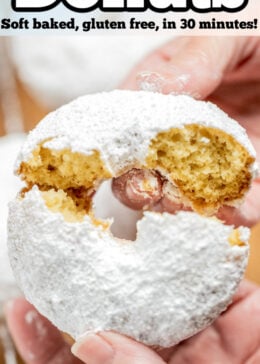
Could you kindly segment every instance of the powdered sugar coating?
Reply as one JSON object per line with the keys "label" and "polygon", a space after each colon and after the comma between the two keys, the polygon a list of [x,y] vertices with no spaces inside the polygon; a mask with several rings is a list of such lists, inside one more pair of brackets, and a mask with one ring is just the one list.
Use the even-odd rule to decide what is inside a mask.
{"label": "powdered sugar coating", "polygon": [[[22,161],[27,161],[38,144],[48,139],[43,145],[48,148],[59,150],[67,148],[73,151],[88,155],[94,150],[100,151],[102,160],[113,176],[117,176],[124,168],[145,162],[151,139],[155,137],[157,133],[172,128],[181,128],[185,125],[192,124],[197,124],[222,130],[233,137],[246,148],[251,156],[256,157],[255,151],[247,136],[245,129],[210,102],[197,101],[188,96],[177,96],[141,91],[128,91],[117,90],[110,92],[84,96],[60,108],[46,117],[30,134],[17,160],[16,170]],[[251,169],[254,175],[257,170],[257,165],[253,162]]]}
{"label": "powdered sugar coating", "polygon": [[190,212],[181,212],[175,215],[146,212],[144,218],[138,222],[138,236],[135,242],[122,241],[113,237],[109,232],[93,226],[88,215],[82,223],[66,223],[61,214],[49,212],[36,185],[22,200],[16,200],[10,204],[9,229],[9,250],[11,263],[18,281],[28,300],[34,304],[40,312],[52,321],[60,329],[70,334],[75,338],[89,331],[113,330],[127,335],[148,345],[170,346],[200,331],[219,315],[228,305],[243,275],[247,261],[249,229],[239,228],[245,242],[244,246],[230,246],[228,239],[233,227],[222,225],[218,220],[205,218]]}
{"label": "powdered sugar coating", "polygon": [[21,133],[22,134],[11,134],[0,138],[0,181],[0,318],[2,314],[2,303],[7,300],[19,294],[19,293],[9,262],[7,250],[7,229],[8,203],[19,191],[24,185],[18,178],[14,178],[12,170],[15,159],[19,150],[26,139],[26,135]]}

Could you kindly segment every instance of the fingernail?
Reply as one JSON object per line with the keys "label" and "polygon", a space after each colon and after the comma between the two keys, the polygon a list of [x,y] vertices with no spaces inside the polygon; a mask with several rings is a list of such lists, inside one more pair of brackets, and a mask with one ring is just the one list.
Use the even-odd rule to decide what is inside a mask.
{"label": "fingernail", "polygon": [[137,77],[137,84],[139,89],[144,91],[155,92],[162,92],[162,88],[165,82],[165,79],[159,74],[155,72],[151,72],[147,71],[148,72],[143,72],[138,74]]}
{"label": "fingernail", "polygon": [[72,353],[81,360],[85,361],[89,364],[112,364],[114,356],[114,350],[112,346],[104,339],[100,336],[95,334],[88,334],[79,338],[77,342],[72,346]]}
{"label": "fingernail", "polygon": [[137,75],[137,85],[140,90],[158,93],[163,93],[175,95],[186,95],[192,97],[196,99],[202,99],[201,95],[192,85],[192,79],[190,74],[186,73],[179,73],[176,69],[176,74],[171,74],[167,77],[162,76],[162,75],[155,72],[142,72]]}

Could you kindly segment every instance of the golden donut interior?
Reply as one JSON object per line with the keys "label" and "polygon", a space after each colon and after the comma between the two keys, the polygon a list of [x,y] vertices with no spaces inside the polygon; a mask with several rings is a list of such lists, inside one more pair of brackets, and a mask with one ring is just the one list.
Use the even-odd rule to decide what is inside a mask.
{"label": "golden donut interior", "polygon": [[251,164],[254,160],[243,146],[238,143],[234,138],[220,130],[196,125],[188,125],[181,129],[172,129],[158,134],[151,142],[148,156],[146,160],[148,169],[158,169],[166,172],[169,176],[168,178],[178,187],[184,197],[189,200],[194,210],[200,213],[204,214],[211,211],[215,212],[220,206],[228,204],[233,201],[241,199],[249,188],[251,180],[251,174],[249,170]]}
{"label": "golden donut interior", "polygon": [[[91,198],[95,188],[97,187],[97,181],[112,178],[111,174],[105,167],[98,151],[94,151],[89,155],[73,152],[67,149],[59,151],[46,148],[41,143],[34,151],[32,157],[27,163],[23,162],[20,167],[19,173],[27,183],[28,187],[24,192],[28,191],[33,185],[37,185],[41,191],[47,206],[52,212],[61,212],[64,216],[65,220],[70,222],[83,221],[85,214],[91,214]],[[92,220],[97,224],[108,225],[98,220]]]}
{"label": "golden donut interior", "polygon": [[83,189],[87,190],[94,187],[95,183],[99,180],[111,178],[111,174],[105,167],[98,151],[93,151],[90,155],[86,155],[66,149],[62,150],[53,150],[43,147],[44,142],[34,150],[32,158],[27,163],[22,162],[19,172],[24,178],[27,183],[31,184],[35,184],[42,187],[66,190],[71,189]]}
{"label": "golden donut interior", "polygon": [[228,241],[229,239],[229,244],[232,246],[245,246],[245,244],[240,238],[240,234],[238,229],[236,229],[232,231],[231,236],[230,234]]}
{"label": "golden donut interior", "polygon": [[[180,129],[175,128],[159,133],[151,142],[143,169],[155,169],[178,187],[183,197],[189,201],[193,209],[200,214],[209,215],[216,212],[219,207],[241,198],[249,188],[251,180],[250,165],[254,160],[243,146],[238,143],[234,138],[219,130],[195,125],[188,125]],[[86,213],[91,217],[94,224],[108,228],[109,224],[104,221],[96,219],[92,211],[92,198],[101,181],[109,179],[113,177],[104,164],[98,151],[93,151],[90,155],[86,155],[66,149],[57,151],[46,148],[43,141],[34,151],[28,162],[23,162],[20,167],[19,172],[27,183],[27,188],[24,193],[36,184],[42,192],[43,197],[47,206],[51,211],[62,213],[66,221],[73,222],[82,222]],[[239,234],[233,236],[230,241],[231,244],[240,245]]]}
{"label": "golden donut interior", "polygon": [[60,212],[63,214],[64,218],[67,222],[82,222],[87,212],[87,207],[77,203],[75,200],[62,190],[56,190],[52,189],[50,190],[41,192],[47,206],[51,211],[55,213]]}

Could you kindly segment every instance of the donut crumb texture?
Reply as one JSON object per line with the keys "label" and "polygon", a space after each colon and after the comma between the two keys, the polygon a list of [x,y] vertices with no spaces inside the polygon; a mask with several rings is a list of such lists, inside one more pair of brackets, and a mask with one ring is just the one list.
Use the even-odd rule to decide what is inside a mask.
{"label": "donut crumb texture", "polygon": [[218,129],[195,125],[188,125],[180,129],[174,128],[167,131],[161,132],[152,140],[148,156],[146,160],[147,167],[151,169],[157,169],[167,173],[169,180],[177,186],[184,197],[190,201],[193,209],[197,212],[208,215],[215,213],[220,206],[229,204],[237,200],[242,199],[244,195],[250,187],[251,178],[250,166],[254,159],[243,146],[236,141],[233,137]]}
{"label": "donut crumb texture", "polygon": [[22,162],[18,173],[22,175],[25,181],[30,184],[36,184],[39,186],[53,187],[52,188],[65,190],[70,189],[77,189],[82,188],[89,189],[94,187],[96,182],[111,177],[110,172],[105,168],[98,151],[92,151],[90,155],[83,155],[82,153],[74,152],[68,149],[60,150],[50,150],[42,145],[47,141],[45,141],[34,150],[32,157],[28,162]]}
{"label": "donut crumb texture", "polygon": [[239,246],[241,247],[246,245],[246,243],[241,239],[239,229],[234,229],[229,237],[228,241],[231,246]]}
{"label": "donut crumb texture", "polygon": [[62,213],[66,222],[82,222],[86,213],[86,209],[82,206],[76,204],[74,199],[67,194],[67,193],[62,190],[54,191],[56,190],[52,189],[47,191],[42,191],[41,193],[46,205],[52,212],[57,213]]}
{"label": "donut crumb texture", "polygon": [[[37,185],[40,190],[47,206],[52,212],[61,212],[67,222],[78,222],[83,221],[85,214],[91,215],[91,199],[98,182],[111,177],[110,172],[105,168],[98,151],[94,151],[89,155],[84,155],[80,153],[71,151],[67,149],[59,151],[45,148],[41,143],[34,151],[32,157],[27,163],[23,162],[18,172],[26,182],[28,187],[27,192],[33,185]],[[100,225],[100,220],[92,220],[95,224]]]}
{"label": "donut crumb texture", "polygon": [[[151,142],[143,169],[157,170],[177,187],[184,201],[188,201],[193,210],[203,215],[212,216],[220,206],[232,204],[235,200],[241,200],[249,188],[251,181],[250,166],[254,160],[243,146],[236,141],[233,137],[218,129],[195,125],[187,125],[182,128],[173,128],[167,131],[160,132]],[[43,146],[46,141],[37,146],[28,162],[22,162],[18,172],[26,182],[29,190],[35,183],[42,192],[47,206],[54,212],[62,212],[66,220],[71,222],[82,221],[87,213],[94,219],[92,208],[92,198],[100,183],[104,180],[114,177],[108,170],[102,160],[99,151],[94,150],[88,155],[66,149],[60,150],[52,150]],[[98,224],[101,222],[93,220]]]}

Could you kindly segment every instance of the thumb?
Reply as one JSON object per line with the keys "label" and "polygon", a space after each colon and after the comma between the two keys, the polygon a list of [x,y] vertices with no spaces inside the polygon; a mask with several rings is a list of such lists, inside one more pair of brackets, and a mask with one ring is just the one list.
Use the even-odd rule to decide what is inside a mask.
{"label": "thumb", "polygon": [[109,332],[103,332],[96,335],[92,334],[82,337],[72,348],[73,354],[79,358],[85,363],[90,364],[165,364],[165,362],[153,351],[147,347],[133,340],[115,333]]}
{"label": "thumb", "polygon": [[132,89],[139,89],[167,94],[170,93],[187,94],[198,99],[203,99],[210,95],[221,83],[225,74],[233,70],[247,58],[252,51],[253,43],[245,38],[241,37],[182,37],[175,39],[153,52],[137,65],[122,85],[123,88]]}

